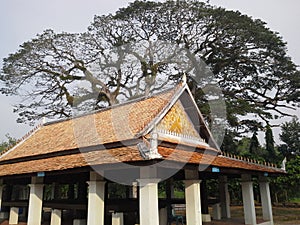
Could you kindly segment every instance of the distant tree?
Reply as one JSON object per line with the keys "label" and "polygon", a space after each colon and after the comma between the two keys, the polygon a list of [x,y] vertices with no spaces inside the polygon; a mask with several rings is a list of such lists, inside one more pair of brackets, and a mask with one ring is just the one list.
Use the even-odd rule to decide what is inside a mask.
{"label": "distant tree", "polygon": [[274,143],[273,133],[271,128],[269,124],[268,126],[267,124],[265,133],[266,149],[266,157],[268,160],[268,161],[272,162],[276,161],[276,153]]}
{"label": "distant tree", "polygon": [[279,146],[279,150],[282,154],[284,156],[288,158],[289,159],[296,155],[300,155],[300,124],[299,119],[295,117],[289,122],[285,122],[281,127],[280,139],[285,143]]}
{"label": "distant tree", "polygon": [[287,159],[285,167],[287,174],[286,176],[281,176],[273,180],[272,181],[273,185],[272,186],[272,192],[276,202],[284,201],[288,201],[294,198],[300,198],[299,189],[300,191],[300,124],[299,120],[295,116],[291,121],[283,123],[281,127],[280,139],[285,143],[281,144],[278,149],[281,154],[281,161],[285,156]]}
{"label": "distant tree", "polygon": [[17,141],[16,139],[12,137],[8,134],[5,135],[7,140],[1,142],[0,145],[0,152],[1,152],[15,145]]}
{"label": "distant tree", "polygon": [[[86,32],[78,34],[62,33],[58,34],[51,30],[47,30],[33,39],[21,45],[19,50],[5,58],[1,75],[4,85],[1,89],[2,93],[10,95],[26,94],[27,100],[16,106],[15,112],[19,114],[18,122],[30,122],[45,116],[50,118],[67,117],[71,116],[73,107],[91,105],[95,108],[115,104],[125,99],[131,98],[160,89],[167,85],[164,81],[177,81],[185,71],[190,79],[193,73],[202,76],[197,88],[205,89],[207,81],[199,63],[200,58],[210,68],[214,75],[212,81],[220,86],[226,102],[228,127],[233,127],[242,131],[247,128],[262,128],[262,124],[256,119],[242,119],[249,114],[254,114],[262,120],[270,121],[274,111],[281,115],[286,115],[285,109],[296,103],[299,98],[298,79],[299,81],[299,71],[286,53],[286,46],[279,34],[272,31],[260,20],[255,20],[239,12],[216,8],[199,1],[163,1],[162,2],[136,1],[118,11],[114,15],[96,16]],[[191,64],[185,64],[184,68],[176,65],[178,52],[170,46],[186,50],[184,56]],[[207,101],[210,97],[209,93],[198,102],[200,107],[207,108]],[[139,51],[144,48],[144,52]]]}
{"label": "distant tree", "polygon": [[233,132],[229,130],[226,130],[224,138],[221,146],[221,150],[224,152],[230,153],[233,154],[238,154],[238,149],[237,151],[238,145],[238,141],[236,139],[236,134]]}
{"label": "distant tree", "polygon": [[260,145],[257,137],[257,132],[254,132],[250,140],[249,153],[254,156],[258,156],[259,154]]}
{"label": "distant tree", "polygon": [[249,157],[250,155],[249,151],[250,143],[250,138],[248,137],[244,137],[242,138],[238,141],[237,152],[238,155],[245,156]]}
{"label": "distant tree", "polygon": [[272,189],[271,189],[274,196],[276,202],[284,201],[285,202],[290,200],[294,198],[300,198],[300,192],[299,194],[300,186],[300,156],[296,155],[294,155],[294,157],[288,160],[286,164],[286,169],[287,175],[285,176],[280,176],[275,179],[272,180],[272,186],[271,184]]}
{"label": "distant tree", "polygon": [[264,160],[265,150],[260,144],[257,137],[257,132],[255,131],[251,137],[252,138],[246,137],[241,138],[238,142],[237,149],[237,155],[243,156],[246,157],[253,159],[262,160]]}

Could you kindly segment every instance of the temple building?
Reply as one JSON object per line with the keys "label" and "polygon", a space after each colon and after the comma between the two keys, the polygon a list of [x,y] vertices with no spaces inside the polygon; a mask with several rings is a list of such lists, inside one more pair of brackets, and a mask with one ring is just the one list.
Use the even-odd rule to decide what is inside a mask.
{"label": "temple building", "polygon": [[[2,153],[0,160],[0,203],[1,209],[0,218],[9,220],[9,224],[17,224],[21,221],[31,225],[49,224],[54,225],[66,224],[83,225],[166,225],[175,222],[190,225],[200,225],[204,222],[231,218],[228,179],[239,178],[241,185],[245,224],[256,224],[273,225],[273,218],[268,177],[282,174],[286,172],[272,165],[238,157],[233,157],[221,152],[193,98],[187,85],[183,82],[173,88],[151,96],[141,98],[69,119],[46,123],[39,126],[14,147]],[[209,214],[208,207],[210,203],[206,191],[205,181],[212,178],[219,180],[219,198],[213,202],[213,215]],[[263,221],[257,221],[256,217],[253,187],[253,178],[258,179],[262,207]],[[174,185],[179,182],[184,184],[184,198],[177,198],[174,194]],[[181,207],[185,216],[174,215],[175,207]],[[158,195],[159,186],[165,192],[163,196]]]}

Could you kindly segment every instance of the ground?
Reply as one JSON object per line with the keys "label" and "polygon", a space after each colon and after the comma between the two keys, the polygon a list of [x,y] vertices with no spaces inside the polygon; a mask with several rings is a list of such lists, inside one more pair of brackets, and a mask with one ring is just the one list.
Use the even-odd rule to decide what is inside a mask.
{"label": "ground", "polygon": [[[300,208],[280,207],[273,207],[273,209],[274,225],[300,225]],[[243,224],[243,219],[242,221],[243,215],[243,210],[242,206],[232,206],[231,209],[232,218],[233,218],[237,219],[234,221],[236,225],[241,224]],[[256,209],[257,219],[260,220],[262,219],[262,211],[261,207],[257,207]],[[233,224],[231,220],[228,224],[223,221],[220,223],[214,223],[217,225],[226,225]]]}
{"label": "ground", "polygon": [[[274,225],[300,225],[300,208],[278,207],[273,207]],[[211,223],[204,223],[204,225],[243,225],[243,210],[242,206],[234,206],[231,208],[232,218],[234,219],[218,221],[214,221]],[[256,210],[258,222],[262,222],[262,216],[261,207],[257,207]],[[7,221],[3,221],[0,225],[8,225],[8,221],[6,220]],[[21,222],[23,223],[19,223],[19,225],[26,225],[26,223]]]}

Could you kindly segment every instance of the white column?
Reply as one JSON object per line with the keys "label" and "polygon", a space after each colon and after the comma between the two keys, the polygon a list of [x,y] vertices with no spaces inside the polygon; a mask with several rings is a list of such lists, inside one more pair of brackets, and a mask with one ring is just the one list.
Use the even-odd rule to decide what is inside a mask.
{"label": "white column", "polygon": [[43,189],[44,185],[42,184],[29,184],[30,190],[29,202],[28,215],[28,220],[27,224],[30,225],[40,225],[41,223],[42,210],[43,198]]}
{"label": "white column", "polygon": [[221,208],[221,214],[222,218],[231,218],[230,205],[230,195],[228,190],[228,186],[227,177],[225,176],[220,176],[219,179],[220,196]]}
{"label": "white column", "polygon": [[11,207],[10,210],[9,219],[9,223],[10,225],[13,224],[18,224],[18,216],[19,208],[17,207]]}
{"label": "white column", "polygon": [[242,188],[243,204],[244,210],[244,214],[245,224],[250,225],[256,225],[256,218],[255,207],[253,189],[253,183],[251,180],[251,176],[246,175],[242,175],[242,183],[241,181]]}
{"label": "white column", "polygon": [[123,213],[121,212],[117,212],[119,213],[113,213],[112,216],[112,225],[123,225],[124,223],[123,217]]}
{"label": "white column", "polygon": [[52,209],[51,216],[51,221],[50,225],[61,225],[61,210],[57,209]]}
{"label": "white column", "polygon": [[88,208],[87,225],[104,225],[104,208],[105,188],[105,181],[91,181],[87,182],[89,184],[88,201]]}
{"label": "white column", "polygon": [[267,221],[270,221],[272,225],[273,223],[272,206],[270,194],[269,182],[265,181],[260,181],[259,183],[260,189],[261,201],[262,205],[263,219]]}
{"label": "white column", "polygon": [[158,185],[159,179],[155,179],[152,178],[148,179],[138,179],[139,185],[140,185],[139,192],[139,207],[140,221],[140,225],[159,225],[159,219],[158,198]]}
{"label": "white column", "polygon": [[186,211],[186,219],[187,225],[202,225],[201,205],[200,192],[200,180],[185,180],[185,191]]}
{"label": "white column", "polygon": [[133,182],[132,184],[133,185],[129,187],[129,198],[137,198],[137,194],[138,190],[137,182]]}

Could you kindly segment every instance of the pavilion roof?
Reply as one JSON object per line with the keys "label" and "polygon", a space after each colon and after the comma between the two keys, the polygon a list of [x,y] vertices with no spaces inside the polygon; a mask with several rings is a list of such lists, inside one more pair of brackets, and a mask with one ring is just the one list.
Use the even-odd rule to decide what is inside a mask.
{"label": "pavilion roof", "polygon": [[204,121],[202,116],[192,97],[187,85],[181,83],[176,87],[151,96],[145,97],[80,116],[64,120],[43,124],[36,129],[27,137],[11,149],[3,153],[0,157],[0,177],[4,176],[42,172],[56,171],[100,165],[108,165],[122,163],[148,162],[153,159],[147,159],[141,153],[138,143],[149,143],[153,131],[158,131],[160,144],[157,149],[161,157],[154,159],[158,161],[166,160],[170,162],[214,166],[222,168],[229,168],[274,173],[280,173],[285,172],[274,167],[267,166],[223,156]]}
{"label": "pavilion roof", "polygon": [[137,138],[138,133],[142,131],[163,109],[170,101],[177,89],[172,89],[156,95],[140,99],[101,110],[85,115],[69,119],[47,123],[38,127],[31,135],[19,143],[13,148],[3,154],[0,158],[0,162],[14,159],[30,157],[67,151],[77,149],[83,149],[87,147],[103,145],[110,143],[120,142]]}
{"label": "pavilion roof", "polygon": [[[120,147],[116,148],[94,151],[80,153],[80,152],[64,155],[59,155],[55,156],[10,163],[0,165],[0,176],[4,176],[42,172],[59,171],[70,169],[101,165],[110,167],[110,165],[118,163],[124,163],[143,162],[146,160],[141,155],[136,145],[134,146]],[[205,154],[205,152],[200,152],[195,149],[192,151],[187,151],[186,149],[165,147],[159,146],[157,151],[164,157],[158,160],[176,163],[183,164],[203,165],[209,167],[215,166],[223,169],[229,169],[227,168],[273,173],[284,173],[284,171],[278,168],[245,161],[232,158],[221,155]]]}

